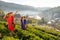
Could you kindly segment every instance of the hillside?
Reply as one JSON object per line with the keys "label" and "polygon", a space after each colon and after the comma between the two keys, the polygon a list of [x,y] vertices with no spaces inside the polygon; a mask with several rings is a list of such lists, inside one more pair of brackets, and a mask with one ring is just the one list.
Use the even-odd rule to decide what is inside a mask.
{"label": "hillside", "polygon": [[43,11],[43,13],[45,16],[46,17],[48,18],[46,19],[51,18],[49,20],[55,19],[58,18],[60,19],[60,6],[58,7],[52,8],[48,10]]}
{"label": "hillside", "polygon": [[15,9],[22,10],[28,10],[37,11],[34,7],[25,5],[21,5],[12,3],[8,3],[6,2],[0,1],[0,10],[1,8],[5,10],[5,11],[8,10],[17,10]]}
{"label": "hillside", "polygon": [[18,4],[11,3],[0,1],[0,9],[2,9],[6,11],[11,10],[13,11],[14,10],[26,11],[28,10],[31,11],[42,11],[46,9],[46,10],[50,8],[36,8],[31,6]]}
{"label": "hillside", "polygon": [[16,31],[17,36],[14,37],[13,35],[9,34],[10,33],[7,29],[7,25],[6,27],[7,23],[5,22],[0,22],[0,34],[1,32],[3,34],[3,38],[0,40],[60,40],[60,32],[53,29],[54,28],[49,28],[48,26],[44,27],[43,26],[39,26],[39,29],[38,26],[35,27],[31,25],[27,25],[29,26],[27,30],[22,30],[20,25],[17,24],[15,28],[15,33]]}
{"label": "hillside", "polygon": [[40,7],[36,8],[31,6],[23,5],[19,4],[9,3],[1,1],[0,2],[0,9],[4,10],[5,11],[9,11],[20,10],[22,12],[20,12],[23,16],[23,14],[26,15],[24,14],[30,15],[34,15],[38,14],[39,16],[43,16],[48,20],[50,20],[58,18],[60,19],[60,7],[51,8],[47,7],[41,8]]}

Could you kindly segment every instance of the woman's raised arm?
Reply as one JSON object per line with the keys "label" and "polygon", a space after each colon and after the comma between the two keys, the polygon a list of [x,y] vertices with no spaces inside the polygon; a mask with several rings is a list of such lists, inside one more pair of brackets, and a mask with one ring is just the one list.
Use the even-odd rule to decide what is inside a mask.
{"label": "woman's raised arm", "polygon": [[18,10],[14,13],[15,16],[16,14],[18,11]]}

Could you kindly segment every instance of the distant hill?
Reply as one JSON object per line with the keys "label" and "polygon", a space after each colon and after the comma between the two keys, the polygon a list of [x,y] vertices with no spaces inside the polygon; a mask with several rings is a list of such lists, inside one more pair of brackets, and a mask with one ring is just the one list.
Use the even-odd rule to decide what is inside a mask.
{"label": "distant hill", "polygon": [[58,7],[52,8],[48,10],[43,11],[44,16],[49,20],[59,18],[60,20],[60,6]]}
{"label": "distant hill", "polygon": [[[16,10],[25,11],[28,13],[30,14],[30,12],[28,12],[26,11],[30,11],[39,12],[40,16],[43,16],[49,20],[57,18],[60,18],[60,7],[51,8],[47,7],[41,8],[39,7],[37,8],[30,6],[18,4],[11,3],[0,1],[0,9],[4,10],[5,11],[12,11]],[[33,12],[31,12],[31,14],[32,16]],[[37,14],[36,12],[35,14]],[[24,12],[23,11],[23,13],[24,13]]]}
{"label": "distant hill", "polygon": [[[30,6],[18,4],[11,3],[0,1],[0,9],[2,9],[6,11],[11,10],[13,11],[14,10],[26,11],[28,10],[31,11],[41,11],[42,9],[45,10],[45,8],[37,8]],[[46,9],[47,9],[47,8],[46,7]]]}
{"label": "distant hill", "polygon": [[6,2],[0,1],[0,9],[7,10],[18,10],[16,9],[21,10],[26,10],[37,11],[34,7],[25,5],[21,5],[12,3],[8,3]]}

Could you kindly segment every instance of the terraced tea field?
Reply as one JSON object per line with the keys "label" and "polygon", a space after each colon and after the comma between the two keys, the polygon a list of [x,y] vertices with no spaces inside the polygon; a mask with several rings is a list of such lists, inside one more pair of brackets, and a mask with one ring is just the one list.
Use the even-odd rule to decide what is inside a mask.
{"label": "terraced tea field", "polygon": [[3,35],[3,38],[1,39],[0,40],[60,40],[60,32],[53,29],[48,28],[47,26],[45,27],[40,26],[36,26],[28,25],[28,26],[27,30],[22,30],[20,25],[18,23],[15,27],[16,37],[15,37],[11,34],[10,33],[7,28],[7,23],[5,22],[0,22],[0,33],[4,34]]}

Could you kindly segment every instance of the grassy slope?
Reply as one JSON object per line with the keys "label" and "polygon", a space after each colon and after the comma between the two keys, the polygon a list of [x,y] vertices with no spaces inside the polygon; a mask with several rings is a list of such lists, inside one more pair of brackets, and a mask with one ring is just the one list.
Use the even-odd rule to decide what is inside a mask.
{"label": "grassy slope", "polygon": [[22,30],[20,25],[16,25],[15,29],[16,31],[17,36],[14,38],[15,37],[9,34],[10,33],[7,29],[7,25],[6,27],[7,23],[3,22],[0,22],[0,31],[3,35],[3,36],[2,40],[60,40],[60,32],[55,30],[52,28],[52,29],[47,26],[46,27],[35,25],[37,26],[27,25],[29,26],[27,30]]}

